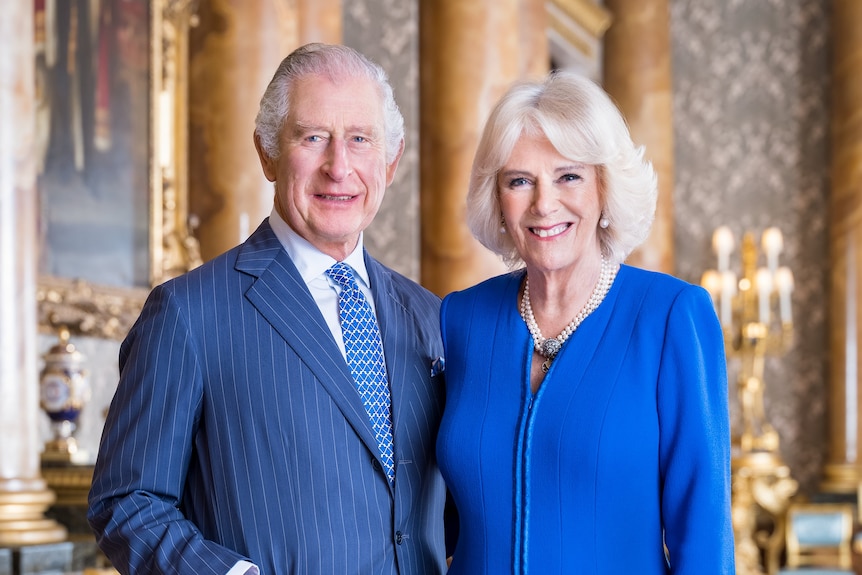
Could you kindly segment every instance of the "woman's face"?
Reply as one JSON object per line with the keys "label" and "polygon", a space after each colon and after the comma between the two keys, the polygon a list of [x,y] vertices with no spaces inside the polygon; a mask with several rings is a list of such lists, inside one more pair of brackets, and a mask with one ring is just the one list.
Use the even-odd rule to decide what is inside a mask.
{"label": "woman's face", "polygon": [[497,183],[500,202],[507,233],[511,235],[518,253],[531,271],[550,273],[560,271],[573,273],[582,257],[592,262],[601,253],[597,233],[601,210],[597,167],[570,160],[561,155],[544,135],[522,135],[516,144],[511,155],[499,172]]}

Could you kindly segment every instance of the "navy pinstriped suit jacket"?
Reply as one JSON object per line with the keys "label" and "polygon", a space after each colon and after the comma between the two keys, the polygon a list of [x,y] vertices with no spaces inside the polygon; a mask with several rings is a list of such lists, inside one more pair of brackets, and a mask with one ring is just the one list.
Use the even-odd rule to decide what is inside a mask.
{"label": "navy pinstriped suit jacket", "polygon": [[439,298],[365,255],[391,381],[397,473],[393,490],[382,472],[373,432],[345,361],[302,279],[266,220],[245,243],[181,277],[155,288],[120,350],[120,382],[105,425],[87,513],[102,548],[121,573],[224,574],[243,557],[259,565],[263,575],[310,574],[437,574],[445,572],[443,518],[445,490],[435,459],[435,443],[443,402],[442,376],[432,376],[432,362],[443,354],[439,328]]}

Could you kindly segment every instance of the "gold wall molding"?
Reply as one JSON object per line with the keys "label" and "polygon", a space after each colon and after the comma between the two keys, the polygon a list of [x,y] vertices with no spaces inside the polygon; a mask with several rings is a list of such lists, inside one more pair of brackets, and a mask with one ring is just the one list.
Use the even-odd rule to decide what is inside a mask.
{"label": "gold wall molding", "polygon": [[148,293],[146,288],[115,288],[93,284],[82,280],[53,277],[42,277],[37,288],[38,320],[41,331],[54,333],[64,327],[69,329],[70,333],[98,338],[122,340],[139,314]]}
{"label": "gold wall molding", "polygon": [[572,48],[589,58],[595,57],[595,50],[589,41],[585,40],[573,27],[572,21],[558,10],[554,4],[548,5],[548,24],[551,30],[555,32]]}
{"label": "gold wall molding", "polygon": [[154,135],[151,141],[151,209],[150,254],[151,284],[156,285],[183,273],[201,262],[199,246],[189,229],[188,190],[188,104],[187,100],[188,56],[188,29],[195,22],[196,0],[157,0],[152,3],[151,78],[151,130]]}
{"label": "gold wall molding", "polygon": [[611,12],[590,0],[552,0],[546,4],[548,17],[548,27],[572,48],[590,59],[596,58],[597,46],[593,45],[600,40],[610,26],[613,20]]}
{"label": "gold wall molding", "polygon": [[856,0],[837,0],[831,4],[833,25],[831,39],[833,44],[829,143],[831,148],[828,233],[829,265],[829,363],[832,367],[828,379],[829,398],[828,457],[824,467],[821,490],[838,493],[855,493],[862,479],[862,386],[859,375],[862,371],[862,355],[859,351],[862,334],[862,231],[862,126],[862,41],[858,33],[862,20],[862,5]]}
{"label": "gold wall molding", "polygon": [[607,9],[600,5],[596,4],[590,0],[552,0],[549,4],[556,7],[569,18],[595,38],[601,38],[612,23],[612,15]]}

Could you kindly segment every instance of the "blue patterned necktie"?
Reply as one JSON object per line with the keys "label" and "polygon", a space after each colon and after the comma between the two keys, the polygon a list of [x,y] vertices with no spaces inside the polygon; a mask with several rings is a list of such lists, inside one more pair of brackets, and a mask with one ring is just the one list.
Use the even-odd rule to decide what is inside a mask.
{"label": "blue patterned necktie", "polygon": [[390,484],[394,484],[394,466],[391,409],[391,403],[381,339],[377,321],[369,304],[358,286],[349,266],[340,261],[327,270],[326,274],[342,288],[338,297],[339,311],[347,362],[375,434],[384,468]]}

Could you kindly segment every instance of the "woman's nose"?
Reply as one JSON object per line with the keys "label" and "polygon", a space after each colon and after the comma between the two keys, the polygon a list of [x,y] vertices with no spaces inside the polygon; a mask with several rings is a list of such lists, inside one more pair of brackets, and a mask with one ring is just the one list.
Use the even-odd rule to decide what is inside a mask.
{"label": "woman's nose", "polygon": [[542,216],[550,214],[554,212],[557,206],[558,201],[557,193],[550,184],[539,181],[536,184],[533,195],[533,201],[530,209],[537,215]]}

